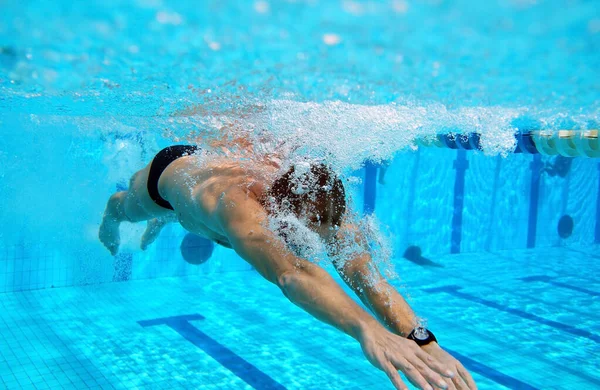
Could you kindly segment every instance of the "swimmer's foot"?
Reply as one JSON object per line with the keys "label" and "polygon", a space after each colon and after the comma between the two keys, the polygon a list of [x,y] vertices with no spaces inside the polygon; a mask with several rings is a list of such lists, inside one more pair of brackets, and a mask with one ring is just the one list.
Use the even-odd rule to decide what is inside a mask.
{"label": "swimmer's foot", "polygon": [[120,236],[119,229],[120,223],[113,218],[105,214],[105,215],[99,229],[99,239],[110,252],[113,256],[117,254],[120,243]]}
{"label": "swimmer's foot", "polygon": [[103,219],[99,229],[99,239],[114,257],[118,252],[120,241],[119,225],[120,226],[121,219],[120,217],[122,213],[121,207],[125,192],[121,192],[112,195],[107,204]]}
{"label": "swimmer's foot", "polygon": [[143,250],[147,249],[148,246],[155,241],[165,224],[165,222],[157,218],[153,218],[155,219],[148,220],[146,229],[141,239],[141,249]]}

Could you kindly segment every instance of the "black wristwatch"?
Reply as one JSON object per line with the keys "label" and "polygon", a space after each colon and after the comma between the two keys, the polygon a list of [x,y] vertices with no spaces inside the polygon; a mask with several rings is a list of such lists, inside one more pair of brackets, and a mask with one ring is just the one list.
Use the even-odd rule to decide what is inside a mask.
{"label": "black wristwatch", "polygon": [[419,346],[423,346],[435,341],[436,343],[437,340],[433,333],[427,329],[422,327],[416,327],[410,333],[407,338],[416,342]]}

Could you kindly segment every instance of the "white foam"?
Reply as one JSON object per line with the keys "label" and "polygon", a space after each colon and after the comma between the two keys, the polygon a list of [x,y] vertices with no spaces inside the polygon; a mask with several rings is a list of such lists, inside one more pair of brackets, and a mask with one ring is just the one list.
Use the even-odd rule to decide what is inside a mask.
{"label": "white foam", "polygon": [[[292,100],[273,100],[251,106],[249,111],[223,115],[216,114],[206,115],[194,120],[215,129],[227,129],[228,133],[249,138],[261,146],[257,150],[263,153],[287,153],[288,158],[298,161],[301,156],[325,161],[339,171],[358,169],[367,160],[381,161],[391,159],[396,152],[415,147],[415,140],[419,137],[434,136],[439,133],[480,133],[484,152],[491,155],[508,153],[514,150],[516,129],[511,123],[526,110],[500,107],[466,107],[452,109],[437,103],[406,102],[402,104],[392,103],[385,105],[363,105],[346,103],[338,101],[314,102],[300,102]],[[216,132],[205,132],[205,136],[209,137]]]}
{"label": "white foam", "polygon": [[308,228],[306,221],[302,220],[292,214],[282,211],[273,214],[269,220],[268,228],[277,234],[298,257],[317,263],[321,263],[327,256],[324,244],[318,234]]}

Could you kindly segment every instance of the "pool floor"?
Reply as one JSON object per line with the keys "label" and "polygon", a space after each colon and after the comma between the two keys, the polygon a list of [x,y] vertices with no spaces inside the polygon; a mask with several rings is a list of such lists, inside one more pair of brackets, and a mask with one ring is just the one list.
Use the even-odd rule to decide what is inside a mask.
{"label": "pool floor", "polygon": [[[185,278],[168,278],[0,294],[0,389],[171,389],[175,388],[238,389],[393,389],[386,376],[368,363],[354,340],[319,322],[288,302],[278,289],[260,278],[255,271],[246,271]],[[397,258],[398,287],[419,314],[425,318],[442,345],[458,357],[472,373],[480,389],[535,389],[600,388],[600,281],[597,270],[600,257],[594,247],[580,249],[552,248],[536,250],[448,255],[434,258],[443,268],[427,267]]]}

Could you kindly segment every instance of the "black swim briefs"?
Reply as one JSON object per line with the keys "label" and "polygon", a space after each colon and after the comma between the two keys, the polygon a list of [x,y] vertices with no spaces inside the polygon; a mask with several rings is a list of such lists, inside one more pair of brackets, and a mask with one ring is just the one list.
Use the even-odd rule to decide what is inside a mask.
{"label": "black swim briefs", "polygon": [[152,200],[158,205],[167,209],[174,210],[171,204],[161,196],[158,190],[158,182],[161,175],[168,165],[177,159],[192,154],[201,149],[197,146],[191,145],[175,145],[162,149],[154,158],[151,164],[147,182],[147,190]]}

